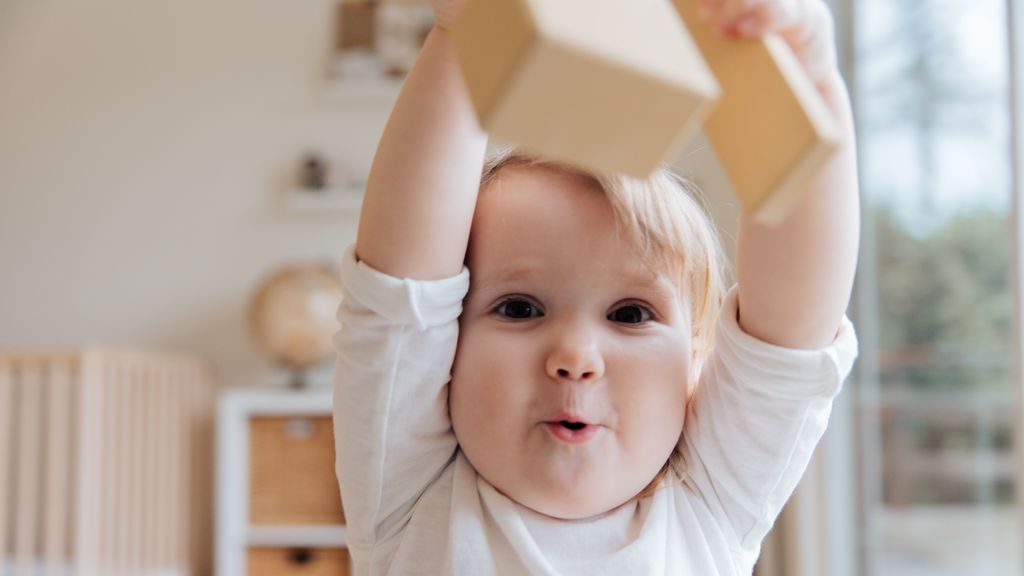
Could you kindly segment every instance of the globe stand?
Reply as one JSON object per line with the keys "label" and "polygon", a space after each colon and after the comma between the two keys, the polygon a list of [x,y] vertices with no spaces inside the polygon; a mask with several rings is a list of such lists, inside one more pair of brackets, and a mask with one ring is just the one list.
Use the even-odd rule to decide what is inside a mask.
{"label": "globe stand", "polygon": [[306,370],[302,368],[291,366],[289,369],[290,376],[289,387],[294,390],[304,390],[308,388],[309,381],[308,380]]}

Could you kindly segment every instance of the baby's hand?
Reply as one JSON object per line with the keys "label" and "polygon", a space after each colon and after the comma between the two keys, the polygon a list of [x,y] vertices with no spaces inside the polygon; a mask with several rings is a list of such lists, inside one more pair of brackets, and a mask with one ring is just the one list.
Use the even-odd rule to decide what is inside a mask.
{"label": "baby's hand", "polygon": [[831,13],[823,0],[697,0],[701,13],[723,34],[745,37],[758,37],[768,33],[777,33],[789,44],[810,78],[816,82],[826,81],[838,74],[834,37],[834,26]]}
{"label": "baby's hand", "polygon": [[433,8],[435,17],[435,25],[440,28],[448,30],[456,15],[466,0],[429,0]]}

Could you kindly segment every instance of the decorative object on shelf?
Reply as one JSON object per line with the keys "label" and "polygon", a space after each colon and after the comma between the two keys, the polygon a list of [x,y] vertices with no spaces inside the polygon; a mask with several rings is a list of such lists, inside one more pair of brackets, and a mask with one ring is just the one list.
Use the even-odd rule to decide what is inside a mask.
{"label": "decorative object on shelf", "polygon": [[336,312],[342,297],[342,287],[335,271],[325,265],[306,263],[295,263],[281,267],[260,283],[250,305],[250,326],[252,334],[262,351],[291,371],[291,385],[296,388],[306,387],[306,371],[333,356],[332,336],[337,330]]}
{"label": "decorative object on shelf", "polygon": [[433,24],[432,10],[427,0],[339,0],[336,8],[334,54],[331,66],[331,72],[334,95],[341,98],[384,99],[395,96]]}
{"label": "decorative object on shelf", "polygon": [[300,181],[301,189],[309,191],[321,191],[328,187],[328,166],[325,160],[315,153],[308,153],[304,159],[301,168]]}
{"label": "decorative object on shelf", "polygon": [[302,159],[297,171],[295,187],[288,190],[286,199],[287,209],[294,213],[318,213],[332,211],[345,211],[358,209],[361,205],[362,193],[365,182],[353,179],[346,169],[330,162],[320,154],[310,151]]}

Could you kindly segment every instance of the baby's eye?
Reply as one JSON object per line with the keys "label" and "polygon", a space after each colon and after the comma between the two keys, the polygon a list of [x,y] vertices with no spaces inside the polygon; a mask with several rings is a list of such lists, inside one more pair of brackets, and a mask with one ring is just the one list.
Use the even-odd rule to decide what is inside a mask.
{"label": "baby's eye", "polygon": [[510,298],[503,301],[495,308],[495,312],[501,316],[510,319],[519,320],[540,317],[544,315],[542,310],[537,306],[528,300],[521,298]]}
{"label": "baby's eye", "polygon": [[649,321],[653,316],[651,311],[646,307],[636,304],[629,304],[618,307],[608,314],[608,319],[612,321],[624,324],[640,324]]}

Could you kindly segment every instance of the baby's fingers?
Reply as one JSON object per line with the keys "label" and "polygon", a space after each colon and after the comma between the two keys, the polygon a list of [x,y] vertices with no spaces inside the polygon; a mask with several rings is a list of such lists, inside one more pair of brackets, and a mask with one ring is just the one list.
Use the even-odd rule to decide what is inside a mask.
{"label": "baby's fingers", "polygon": [[764,0],[697,0],[697,7],[701,13],[715,29],[722,33],[734,35],[739,33],[739,27],[741,23],[750,23],[742,25],[746,28],[762,23]]}
{"label": "baby's fingers", "polygon": [[719,30],[728,34],[753,37],[772,32],[782,32],[800,24],[808,4],[811,0],[697,0],[702,14]]}
{"label": "baby's fingers", "polygon": [[815,79],[823,79],[835,66],[834,32],[831,14],[822,0],[697,0],[701,12],[714,28],[723,34],[754,38],[769,33],[779,34],[788,43],[802,63],[808,74]]}

